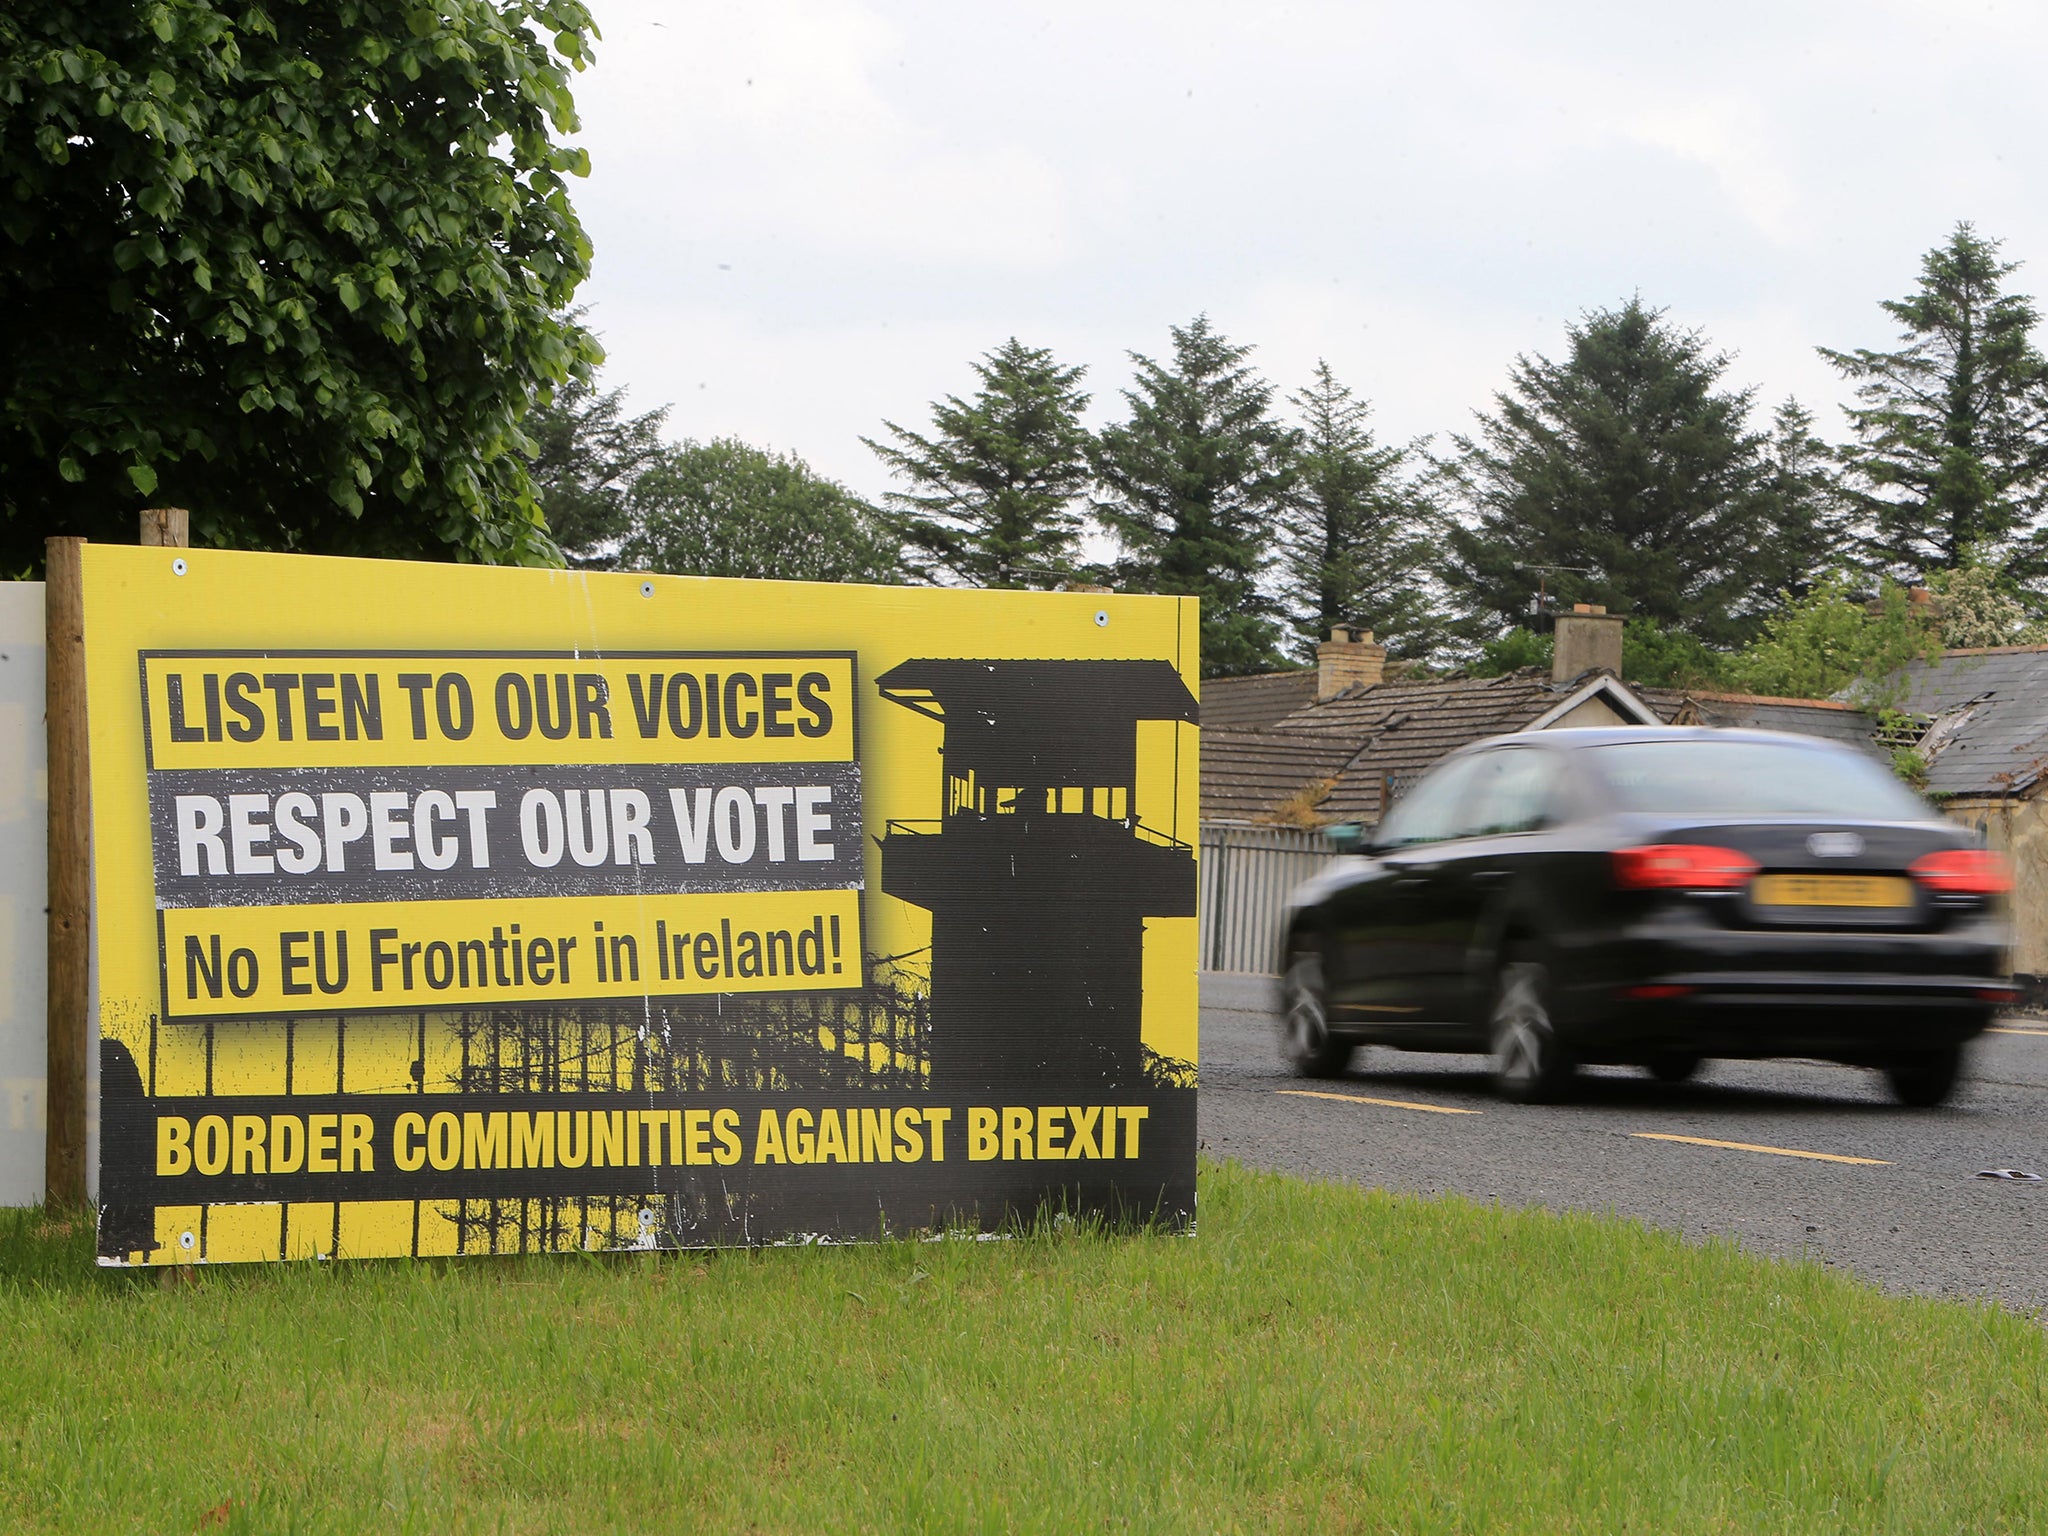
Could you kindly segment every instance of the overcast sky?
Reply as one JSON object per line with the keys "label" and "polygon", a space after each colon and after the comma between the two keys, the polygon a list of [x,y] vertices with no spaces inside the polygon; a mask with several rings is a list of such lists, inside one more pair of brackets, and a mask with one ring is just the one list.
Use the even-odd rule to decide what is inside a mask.
{"label": "overcast sky", "polygon": [[1636,292],[1736,356],[1729,376],[1773,401],[1794,393],[1836,431],[1843,388],[1812,347],[1890,344],[1879,300],[1909,289],[1921,254],[1962,218],[2006,242],[2024,291],[2048,293],[2047,7],[1946,0],[1697,5],[1472,3],[867,4],[849,0],[593,0],[604,42],[576,88],[594,171],[575,196],[597,254],[584,297],[634,409],[673,403],[672,436],[732,435],[790,451],[872,495],[886,480],[859,439],[888,418],[922,427],[932,398],[972,387],[967,361],[1012,334],[1086,366],[1098,421],[1121,410],[1128,351],[1165,352],[1168,326],[1204,310],[1287,393],[1321,356],[1374,405],[1383,436],[1465,431],[1520,351],[1560,352],[1568,319]]}

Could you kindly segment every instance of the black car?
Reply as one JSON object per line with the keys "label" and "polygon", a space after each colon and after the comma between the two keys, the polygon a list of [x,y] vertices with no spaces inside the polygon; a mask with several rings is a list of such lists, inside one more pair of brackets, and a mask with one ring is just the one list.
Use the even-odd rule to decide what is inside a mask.
{"label": "black car", "polygon": [[1877,762],[1854,749],[1782,733],[1689,728],[1559,729],[1482,741],[1447,758],[1399,800],[1369,836],[1333,828],[1342,854],[1292,894],[1287,927],[1283,1048],[1302,1074],[1341,1073],[1360,1044],[1490,1053],[1500,1090],[1529,1101],[1559,1096],[1581,1063],[1636,1063],[1664,1082],[1684,1081],[1706,1057],[1817,1057],[1882,1069],[1901,1102],[1939,1104],[1954,1088],[1966,1045],[2014,995],[2008,982],[2007,865],[1967,830],[1944,819]]}

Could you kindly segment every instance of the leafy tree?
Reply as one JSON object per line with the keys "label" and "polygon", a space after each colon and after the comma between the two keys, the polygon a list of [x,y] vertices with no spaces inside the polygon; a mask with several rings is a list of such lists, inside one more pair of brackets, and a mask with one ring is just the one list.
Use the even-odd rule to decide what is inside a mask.
{"label": "leafy tree", "polygon": [[1553,667],[1554,637],[1514,625],[1498,636],[1482,641],[1479,657],[1466,668],[1473,677],[1496,677],[1528,668],[1538,668],[1547,672]]}
{"label": "leafy tree", "polygon": [[1707,646],[1695,636],[1685,632],[1665,629],[1650,621],[1631,618],[1623,624],[1623,676],[1632,683],[1655,687],[1717,688],[1723,682],[1728,654]]}
{"label": "leafy tree", "polygon": [[523,426],[536,446],[531,473],[549,532],[574,565],[594,567],[616,564],[616,544],[629,529],[628,492],[635,479],[658,459],[663,446],[660,431],[670,408],[664,407],[636,416],[623,415],[624,389],[599,392],[589,381],[570,380],[545,404],[534,407]]}
{"label": "leafy tree", "polygon": [[902,579],[897,544],[871,509],[843,487],[814,473],[803,461],[727,438],[666,448],[633,483],[627,497],[630,525],[618,555],[624,568],[694,575],[844,582],[890,582]]}
{"label": "leafy tree", "polygon": [[0,7],[0,449],[0,562],[15,571],[38,567],[46,534],[132,539],[137,507],[171,502],[191,508],[198,542],[246,547],[522,562],[557,559],[535,503],[519,422],[528,404],[591,366],[596,344],[564,314],[591,255],[564,186],[588,162],[551,138],[576,126],[568,72],[584,65],[595,30],[582,0],[355,0],[325,6],[285,0],[148,0],[144,3],[10,0]]}
{"label": "leafy tree", "polygon": [[1203,314],[1185,327],[1172,327],[1173,357],[1165,365],[1133,352],[1137,387],[1124,392],[1132,415],[1100,433],[1092,455],[1095,476],[1106,494],[1095,510],[1125,552],[1116,579],[1147,591],[1200,597],[1203,674],[1230,675],[1271,669],[1280,663],[1274,601],[1261,587],[1281,507],[1291,489],[1293,434],[1270,416],[1272,388],[1244,363],[1252,349],[1226,341]]}
{"label": "leafy tree", "polygon": [[2006,568],[1985,558],[1975,548],[1966,550],[1963,560],[1954,570],[1934,574],[1928,582],[1937,601],[1942,645],[1954,648],[1994,647],[2038,643],[2047,627],[2031,619]]}
{"label": "leafy tree", "polygon": [[1913,603],[1906,588],[1884,579],[1873,601],[1857,592],[1852,575],[1837,570],[1816,583],[1806,596],[1788,601],[1765,621],[1760,638],[1727,659],[1725,675],[1732,686],[1747,692],[1789,697],[1829,698],[1847,689],[1866,708],[1895,706],[1903,669],[1913,660],[1938,656],[1943,638],[1926,613],[1927,605]]}
{"label": "leafy tree", "polygon": [[1301,413],[1302,432],[1294,463],[1296,478],[1282,505],[1281,589],[1300,655],[1313,658],[1316,644],[1339,622],[1354,622],[1372,629],[1394,653],[1415,656],[1433,649],[1444,637],[1444,623],[1431,601],[1428,574],[1434,562],[1432,511],[1414,487],[1399,478],[1408,450],[1377,444],[1368,424],[1370,406],[1337,380],[1326,362],[1319,362],[1310,386],[1290,400]]}
{"label": "leafy tree", "polygon": [[1089,399],[1077,386],[1086,369],[1058,365],[1049,350],[1026,347],[1013,337],[972,365],[982,384],[970,402],[949,395],[933,406],[934,435],[928,438],[885,420],[895,444],[862,441],[914,489],[883,498],[909,551],[908,571],[923,581],[945,576],[974,587],[1054,587],[1069,575],[1083,524],[1076,502],[1090,480],[1087,454],[1090,438],[1079,418]]}
{"label": "leafy tree", "polygon": [[1596,574],[1553,573],[1550,585],[1561,604],[1587,601],[1722,645],[1751,632],[1759,612],[1798,568],[1802,545],[1777,520],[1784,515],[1767,470],[1764,440],[1746,426],[1752,393],[1717,389],[1728,360],[1633,298],[1619,309],[1590,313],[1569,330],[1570,351],[1562,362],[1540,356],[1519,358],[1493,415],[1482,417],[1476,438],[1457,437],[1455,459],[1445,466],[1447,489],[1467,520],[1450,531],[1447,577],[1480,621],[1516,623],[1532,598],[1530,566],[1591,568]]}
{"label": "leafy tree", "polygon": [[1960,223],[1944,246],[1926,253],[1917,292],[1881,306],[1902,328],[1902,348],[1891,352],[1818,350],[1856,386],[1860,406],[1848,410],[1857,441],[1843,453],[1859,508],[1874,526],[1873,552],[1896,575],[1958,567],[1971,547],[2002,556],[2038,521],[2048,492],[2048,416],[2043,413],[2048,364],[2030,338],[2039,316],[2031,297],[2005,292],[2005,281],[2019,264],[1999,260],[1999,242],[1978,236],[1969,223]]}

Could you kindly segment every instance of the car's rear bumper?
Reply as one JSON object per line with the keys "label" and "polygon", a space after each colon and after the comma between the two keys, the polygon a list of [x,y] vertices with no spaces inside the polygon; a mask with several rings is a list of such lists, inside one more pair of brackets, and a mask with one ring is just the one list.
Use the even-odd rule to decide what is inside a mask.
{"label": "car's rear bumper", "polygon": [[1645,925],[1561,960],[1555,1006],[1560,1029],[1588,1058],[1641,1059],[1664,1051],[1748,1057],[1807,1055],[1875,1063],[1966,1040],[1982,1031],[2011,998],[2004,924],[1988,917],[1937,932],[1805,932],[1734,930],[1681,922]]}

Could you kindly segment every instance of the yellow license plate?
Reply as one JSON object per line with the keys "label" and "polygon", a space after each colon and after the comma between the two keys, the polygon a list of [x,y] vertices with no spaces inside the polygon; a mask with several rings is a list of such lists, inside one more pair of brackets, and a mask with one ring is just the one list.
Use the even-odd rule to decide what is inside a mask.
{"label": "yellow license plate", "polygon": [[1757,877],[1751,887],[1752,900],[1761,905],[1774,906],[1852,908],[1900,908],[1914,905],[1913,883],[1902,877],[1878,876],[1769,874]]}

